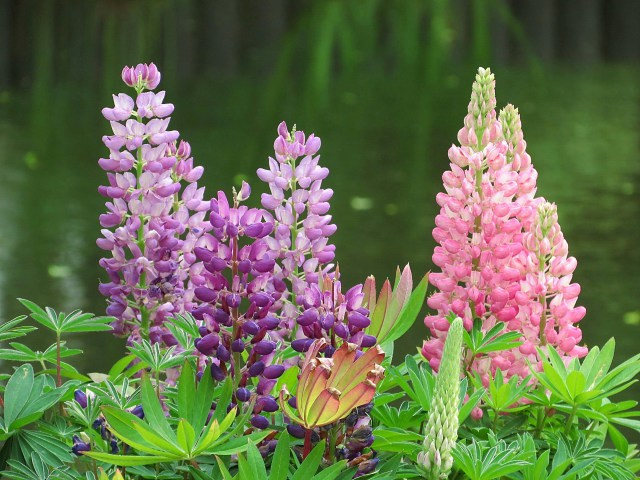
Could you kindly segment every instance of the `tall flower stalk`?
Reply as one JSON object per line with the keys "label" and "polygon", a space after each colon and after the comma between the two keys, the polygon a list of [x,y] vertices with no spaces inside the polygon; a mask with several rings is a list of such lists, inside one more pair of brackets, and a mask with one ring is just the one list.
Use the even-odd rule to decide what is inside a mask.
{"label": "tall flower stalk", "polygon": [[436,380],[429,413],[429,417],[425,429],[424,450],[418,454],[418,464],[425,470],[425,478],[432,480],[446,479],[453,465],[452,451],[456,442],[459,423],[458,416],[463,330],[463,321],[457,316],[451,324],[445,344],[439,371]]}
{"label": "tall flower stalk", "polygon": [[449,324],[446,318],[449,313],[459,315],[468,331],[478,319],[484,332],[503,321],[507,330],[522,333],[522,345],[513,349],[465,359],[468,370],[478,372],[485,383],[499,367],[508,378],[513,375],[528,376],[530,362],[535,365],[539,361],[536,348],[551,344],[559,347],[569,357],[580,357],[586,355],[586,348],[578,345],[581,338],[580,330],[575,324],[585,315],[584,307],[575,307],[579,286],[570,282],[576,265],[575,258],[567,256],[568,249],[557,222],[557,218],[544,199],[535,196],[537,175],[527,152],[518,111],[511,104],[496,115],[495,80],[490,70],[481,68],[476,76],[464,126],[458,133],[459,146],[452,146],[449,151],[451,169],[443,174],[445,191],[437,195],[436,199],[441,208],[432,234],[438,245],[434,250],[433,261],[440,271],[431,273],[429,280],[438,290],[428,300],[428,306],[437,312],[424,318],[433,337],[423,345],[422,352],[434,369],[438,369]]}
{"label": "tall flower stalk", "polygon": [[178,140],[179,132],[168,129],[173,105],[164,103],[165,91],[153,92],[160,82],[161,75],[154,64],[141,64],[134,67],[124,67],[121,79],[137,93],[135,99],[123,93],[114,96],[114,107],[102,109],[103,116],[109,121],[114,135],[103,137],[103,142],[109,150],[109,157],[100,159],[99,164],[107,173],[108,185],[99,187],[99,192],[110,200],[106,205],[108,212],[100,216],[102,235],[96,244],[111,255],[100,260],[100,264],[107,272],[110,281],[100,284],[100,292],[108,298],[107,313],[117,318],[113,326],[116,333],[128,335],[131,341],[142,338],[173,343],[171,335],[162,324],[170,316],[190,310],[193,306],[193,290],[189,283],[189,269],[195,258],[192,250],[197,238],[210,227],[202,221],[210,203],[203,201],[204,190],[196,185],[203,172],[202,167],[194,167],[189,144]]}

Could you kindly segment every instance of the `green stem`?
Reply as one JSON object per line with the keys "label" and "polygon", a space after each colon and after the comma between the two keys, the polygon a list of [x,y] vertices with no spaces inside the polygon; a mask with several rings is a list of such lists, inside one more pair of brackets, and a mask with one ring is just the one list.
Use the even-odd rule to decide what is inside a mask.
{"label": "green stem", "polygon": [[[150,311],[143,305],[138,305],[141,316],[141,329],[140,334],[143,339],[149,339],[150,317]],[[145,253],[144,228],[144,216],[140,214],[139,218],[140,222],[140,226],[137,233],[137,245],[143,256]],[[142,150],[140,146],[137,151],[136,168],[136,186],[139,186],[139,180],[143,173]],[[139,284],[141,289],[146,288],[146,273],[142,270],[140,277]],[[139,196],[139,200],[142,201],[143,197],[142,192]]]}
{"label": "green stem", "polygon": [[339,424],[338,424],[331,429],[329,433],[329,459],[331,463],[335,463],[335,451],[336,447]]}
{"label": "green stem", "polygon": [[569,435],[570,432],[575,418],[577,407],[575,404],[572,408],[571,412],[564,430],[565,435]]}
{"label": "green stem", "polygon": [[[61,339],[60,334],[61,333],[57,332],[56,337],[56,371],[57,387],[60,387],[62,385],[61,370]],[[62,409],[62,404],[61,407]]]}

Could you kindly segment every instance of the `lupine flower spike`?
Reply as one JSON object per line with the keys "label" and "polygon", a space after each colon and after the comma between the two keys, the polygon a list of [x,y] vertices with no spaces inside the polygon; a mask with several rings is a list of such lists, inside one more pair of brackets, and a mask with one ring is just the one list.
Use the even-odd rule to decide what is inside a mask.
{"label": "lupine flower spike", "polygon": [[194,167],[189,144],[183,141],[178,142],[179,132],[168,129],[174,106],[164,102],[165,91],[153,92],[160,82],[161,75],[155,65],[140,64],[135,67],[125,67],[121,76],[126,85],[135,88],[136,100],[123,93],[113,96],[115,108],[104,108],[101,113],[111,124],[113,135],[103,137],[103,142],[109,150],[109,157],[100,159],[98,163],[107,173],[108,185],[99,187],[99,192],[110,200],[106,205],[108,212],[100,216],[103,236],[97,240],[98,246],[109,254],[99,262],[107,272],[110,281],[100,284],[100,292],[109,299],[107,313],[117,318],[113,326],[116,334],[128,334],[130,342],[143,338],[175,345],[175,340],[163,325],[166,318],[189,311],[195,306],[193,287],[189,279],[195,258],[193,248],[199,237],[212,226],[203,220],[210,203],[203,200],[204,188],[198,188],[197,181],[203,173],[203,167]]}
{"label": "lupine flower spike", "polygon": [[516,374],[523,379],[529,375],[530,365],[540,365],[536,347],[553,344],[568,357],[583,357],[588,350],[578,344],[582,338],[580,329],[575,325],[585,314],[585,308],[575,306],[580,287],[570,281],[576,265],[575,258],[567,256],[568,248],[558,225],[554,207],[535,195],[537,174],[527,153],[518,110],[509,105],[496,117],[495,80],[490,70],[481,68],[477,74],[464,124],[458,135],[461,146],[452,146],[449,153],[452,168],[443,175],[445,191],[437,195],[436,200],[441,208],[432,235],[438,244],[433,253],[433,261],[442,271],[429,274],[429,280],[439,290],[428,299],[428,306],[438,312],[424,319],[433,337],[423,345],[422,352],[434,370],[438,369],[449,324],[446,317],[451,313],[461,317],[467,331],[478,321],[484,333],[500,322],[505,323],[505,330],[522,334],[520,347],[467,359],[468,370],[479,374],[485,384],[498,368],[508,378]]}
{"label": "lupine flower spike", "polygon": [[437,375],[425,432],[424,449],[418,455],[418,463],[425,470],[425,478],[432,480],[447,479],[453,464],[453,458],[451,453],[457,440],[458,425],[458,416],[461,364],[461,353],[463,334],[463,321],[457,316],[451,324],[444,348],[439,371]]}

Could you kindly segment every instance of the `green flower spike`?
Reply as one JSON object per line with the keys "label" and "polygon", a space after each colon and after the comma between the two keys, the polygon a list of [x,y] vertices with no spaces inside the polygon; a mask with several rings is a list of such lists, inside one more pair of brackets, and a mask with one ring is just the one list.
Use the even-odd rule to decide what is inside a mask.
{"label": "green flower spike", "polygon": [[458,407],[459,403],[461,351],[463,336],[463,324],[461,318],[455,318],[452,323],[446,340],[442,358],[434,389],[429,416],[425,430],[424,450],[418,454],[418,463],[424,470],[426,479],[431,480],[447,479],[453,464],[452,450],[455,446],[459,424],[458,419]]}

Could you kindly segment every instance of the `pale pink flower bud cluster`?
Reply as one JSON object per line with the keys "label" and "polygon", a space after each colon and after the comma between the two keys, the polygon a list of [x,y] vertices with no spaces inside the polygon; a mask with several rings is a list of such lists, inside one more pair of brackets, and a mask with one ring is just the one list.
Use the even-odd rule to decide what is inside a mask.
{"label": "pale pink flower bud cluster", "polygon": [[428,300],[429,307],[438,313],[425,317],[425,322],[433,337],[423,345],[422,352],[434,369],[438,368],[449,324],[445,316],[451,312],[462,318],[466,329],[470,330],[475,319],[481,319],[483,332],[504,321],[507,331],[521,332],[523,344],[519,348],[466,359],[465,363],[470,370],[479,372],[485,381],[499,368],[509,377],[513,375],[524,377],[529,374],[529,363],[538,364],[537,347],[552,344],[568,357],[580,357],[586,354],[586,348],[579,346],[581,331],[575,324],[585,315],[584,307],[575,307],[580,286],[571,283],[571,276],[576,265],[575,259],[567,256],[568,248],[557,222],[556,209],[541,198],[535,198],[537,174],[526,151],[518,111],[509,104],[496,119],[494,75],[487,69],[480,69],[475,82],[464,126],[457,135],[462,146],[452,146],[448,153],[452,168],[443,174],[444,192],[438,194],[436,200],[441,208],[435,220],[433,236],[437,243],[432,260],[442,270],[430,274],[430,282],[438,289]]}
{"label": "pale pink flower bud cluster", "polygon": [[103,236],[96,241],[99,247],[109,252],[110,256],[101,259],[100,264],[109,274],[109,282],[100,284],[100,290],[109,300],[107,312],[117,318],[114,327],[116,333],[131,335],[130,340],[136,340],[140,335],[148,336],[154,341],[174,342],[169,333],[162,325],[166,318],[194,308],[194,293],[189,278],[196,257],[193,251],[197,241],[212,226],[204,220],[211,203],[204,200],[204,188],[198,188],[197,182],[203,173],[202,167],[194,167],[189,144],[181,140],[178,145],[179,132],[168,129],[173,105],[163,103],[165,92],[143,91],[158,86],[160,75],[155,64],[124,68],[122,77],[126,84],[135,87],[137,94],[136,100],[123,93],[113,96],[115,107],[102,109],[103,116],[109,121],[114,135],[103,137],[103,142],[110,150],[109,158],[100,158],[99,164],[107,173],[108,185],[99,187],[99,192],[110,200],[106,205],[108,212],[100,216]]}

